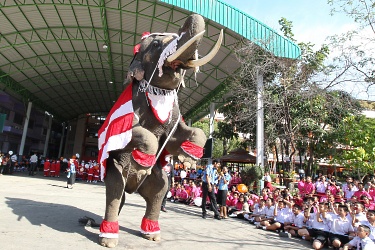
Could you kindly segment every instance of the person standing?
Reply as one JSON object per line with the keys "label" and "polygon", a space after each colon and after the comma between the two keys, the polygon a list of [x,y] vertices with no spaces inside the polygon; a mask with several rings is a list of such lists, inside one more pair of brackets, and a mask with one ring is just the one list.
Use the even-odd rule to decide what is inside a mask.
{"label": "person standing", "polygon": [[221,173],[218,178],[218,202],[220,209],[220,216],[225,219],[228,218],[227,211],[226,203],[227,199],[228,187],[229,181],[230,183],[231,178],[230,174],[228,172],[228,168],[225,166],[224,166]]}
{"label": "person standing", "polygon": [[51,164],[48,158],[46,158],[44,164],[44,175],[45,177],[49,177],[50,175],[50,166]]}
{"label": "person standing", "polygon": [[270,175],[269,172],[265,172],[264,179],[264,187],[266,187],[270,189],[271,192],[272,190],[272,180]]}
{"label": "person standing", "polygon": [[76,176],[76,170],[78,167],[78,161],[76,160],[76,156],[72,156],[68,164],[67,173],[68,171],[67,180],[67,184],[66,188],[68,188],[72,189],[75,182]]}
{"label": "person standing", "polygon": [[35,152],[30,158],[30,165],[29,174],[30,176],[34,176],[34,173],[37,165],[38,159],[37,155],[36,154]]}
{"label": "person standing", "polygon": [[170,191],[171,187],[175,186],[174,185],[174,175],[173,166],[170,162],[170,155],[166,155],[165,158],[166,163],[163,167],[163,170],[166,172],[168,181],[168,188],[166,193],[163,199],[161,207],[161,211],[166,212],[167,212],[166,207],[165,209],[167,198],[168,198],[168,194]]}
{"label": "person standing", "polygon": [[213,160],[213,164],[207,165],[205,171],[204,170],[202,181],[203,181],[202,186],[202,194],[203,192],[202,201],[202,218],[205,219],[207,218],[206,204],[207,200],[207,196],[209,197],[210,201],[210,206],[215,215],[214,218],[220,220],[221,220],[220,213],[219,215],[214,188],[215,182],[217,182],[218,177],[217,168],[220,164],[217,160]]}
{"label": "person standing", "polygon": [[10,160],[11,160],[11,164],[9,174],[13,174],[14,170],[14,169],[17,165],[18,161],[17,156],[17,154],[12,154]]}

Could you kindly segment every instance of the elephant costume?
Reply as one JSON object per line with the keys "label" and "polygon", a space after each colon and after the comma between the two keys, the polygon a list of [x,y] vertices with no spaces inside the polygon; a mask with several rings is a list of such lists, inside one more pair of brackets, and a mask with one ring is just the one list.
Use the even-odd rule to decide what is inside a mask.
{"label": "elephant costume", "polygon": [[150,240],[160,240],[160,230],[158,222],[162,200],[167,190],[167,176],[162,169],[165,154],[176,155],[185,166],[194,166],[197,159],[202,156],[206,137],[202,130],[187,126],[182,119],[178,105],[177,90],[183,83],[184,71],[191,68],[196,68],[208,62],[216,53],[220,46],[222,38],[222,31],[214,49],[205,58],[197,59],[197,49],[204,32],[205,23],[203,18],[199,15],[193,14],[186,21],[177,34],[167,33],[153,33],[141,41],[140,47],[131,64],[126,82],[127,86],[111,110],[99,132],[99,158],[106,187],[106,205],[105,216],[100,226],[99,242],[102,246],[115,247],[118,243],[118,235],[119,231],[118,216],[125,201],[125,193],[132,193],[136,191],[146,200],[146,211],[141,223],[141,235]]}

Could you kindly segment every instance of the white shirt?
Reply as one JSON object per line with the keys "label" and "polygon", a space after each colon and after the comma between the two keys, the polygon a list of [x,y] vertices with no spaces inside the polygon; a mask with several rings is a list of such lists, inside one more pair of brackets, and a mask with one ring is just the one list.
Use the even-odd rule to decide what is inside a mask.
{"label": "white shirt", "polygon": [[325,219],[322,214],[320,214],[320,218],[324,221],[322,222],[318,222],[317,217],[317,213],[312,213],[310,214],[310,218],[312,221],[311,226],[312,228],[324,231],[329,232],[330,228],[329,227],[329,222],[331,218],[331,215],[327,214]]}
{"label": "white shirt", "polygon": [[270,176],[268,175],[266,176],[264,176],[264,181],[269,182],[273,181],[272,180]]}
{"label": "white shirt", "polygon": [[186,178],[187,174],[185,170],[181,170],[180,175],[181,179],[182,179]]}
{"label": "white shirt", "polygon": [[12,155],[11,158],[12,163],[13,162],[17,162],[17,155]]}
{"label": "white shirt", "polygon": [[[353,238],[349,243],[351,246],[355,246],[358,249],[368,250],[372,250],[375,249],[375,243],[368,237],[362,239],[357,236]],[[362,248],[360,248],[360,243],[362,246]]]}
{"label": "white shirt", "polygon": [[316,191],[320,193],[325,193],[326,190],[328,185],[328,182],[324,182],[324,184],[322,181],[318,181],[315,183],[316,189]]}
{"label": "white shirt", "polygon": [[370,228],[371,232],[369,236],[370,239],[375,242],[375,226],[373,226],[368,222],[370,221],[365,220],[367,221],[365,221],[360,224],[368,226]]}
{"label": "white shirt", "polygon": [[275,218],[274,217],[275,221],[281,222],[279,223],[284,223],[288,221],[288,219],[290,216],[290,209],[288,208],[281,208],[283,209],[278,208],[277,210],[277,214]]}
{"label": "white shirt", "polygon": [[275,210],[274,206],[269,207],[269,209],[266,205],[265,208],[265,214],[266,218],[269,218],[274,217],[274,208]]}
{"label": "white shirt", "polygon": [[261,207],[260,208],[259,204],[255,204],[254,207],[253,215],[265,215],[265,206]]}
{"label": "white shirt", "polygon": [[297,215],[293,214],[293,223],[296,227],[301,228],[303,227],[304,223],[304,213],[302,212]]}
{"label": "white shirt", "polygon": [[356,191],[355,192],[354,187],[352,190],[348,190],[348,188],[345,192],[344,190],[345,198],[347,199],[351,199],[354,194]]}
{"label": "white shirt", "polygon": [[30,157],[30,162],[32,163],[36,163],[38,160],[38,158],[35,154]]}
{"label": "white shirt", "polygon": [[338,215],[335,215],[331,217],[330,222],[330,232],[336,234],[342,235],[346,235],[350,232],[354,232],[354,229],[352,225],[351,221],[349,221],[347,217],[342,218]]}

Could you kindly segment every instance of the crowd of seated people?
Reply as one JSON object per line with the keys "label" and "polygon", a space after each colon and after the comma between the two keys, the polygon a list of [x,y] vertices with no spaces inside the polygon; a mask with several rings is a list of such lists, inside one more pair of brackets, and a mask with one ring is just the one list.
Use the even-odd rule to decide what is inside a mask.
{"label": "crowd of seated people", "polygon": [[[302,178],[298,184],[298,188],[291,193],[289,189],[273,188],[272,192],[269,188],[264,188],[259,196],[254,193],[242,193],[238,192],[235,185],[231,186],[227,198],[227,206],[229,217],[239,218],[249,222],[259,229],[277,233],[282,237],[297,237],[311,242],[312,249],[321,249],[325,247],[336,249],[350,249],[375,250],[375,182],[369,182],[365,184],[348,177],[343,185],[339,185],[333,177],[328,178],[320,174],[314,181],[308,176]],[[201,181],[198,177],[194,180],[186,179],[178,184],[172,190],[171,201],[200,206],[199,199],[201,195]]]}

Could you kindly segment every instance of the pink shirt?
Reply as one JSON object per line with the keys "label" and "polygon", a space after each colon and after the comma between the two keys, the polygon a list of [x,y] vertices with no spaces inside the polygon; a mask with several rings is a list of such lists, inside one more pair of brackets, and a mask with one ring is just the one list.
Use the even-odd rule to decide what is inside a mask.
{"label": "pink shirt", "polygon": [[369,197],[369,199],[372,199],[372,197],[365,191],[364,190],[360,191],[359,190],[355,192],[354,195],[355,196],[356,196],[359,200],[362,195],[367,195],[365,196]]}
{"label": "pink shirt", "polygon": [[228,205],[233,207],[236,206],[237,202],[238,204],[238,199],[236,198],[237,199],[233,199],[230,201],[230,205]]}
{"label": "pink shirt", "polygon": [[179,199],[187,200],[186,199],[188,198],[188,194],[186,190],[181,190],[179,196],[178,194]]}
{"label": "pink shirt", "polygon": [[374,210],[375,208],[375,203],[371,202],[368,204],[365,203],[364,205],[366,209],[367,208],[369,210]]}
{"label": "pink shirt", "polygon": [[200,197],[201,193],[199,188],[197,187],[193,187],[191,193],[192,198],[194,199],[198,197]]}
{"label": "pink shirt", "polygon": [[368,192],[369,194],[372,198],[374,201],[375,195],[375,188],[373,187],[371,187]]}
{"label": "pink shirt", "polygon": [[237,202],[235,206],[236,209],[240,211],[242,210],[243,204],[244,203],[238,202]]}
{"label": "pink shirt", "polygon": [[334,196],[335,195],[336,195],[338,191],[337,187],[332,185],[331,184],[328,188]]}
{"label": "pink shirt", "polygon": [[315,189],[315,187],[313,183],[312,182],[308,183],[306,182],[304,186],[304,194],[309,194],[313,193],[313,192]]}
{"label": "pink shirt", "polygon": [[304,194],[304,190],[305,182],[303,181],[299,181],[298,184],[299,193],[302,194]]}

